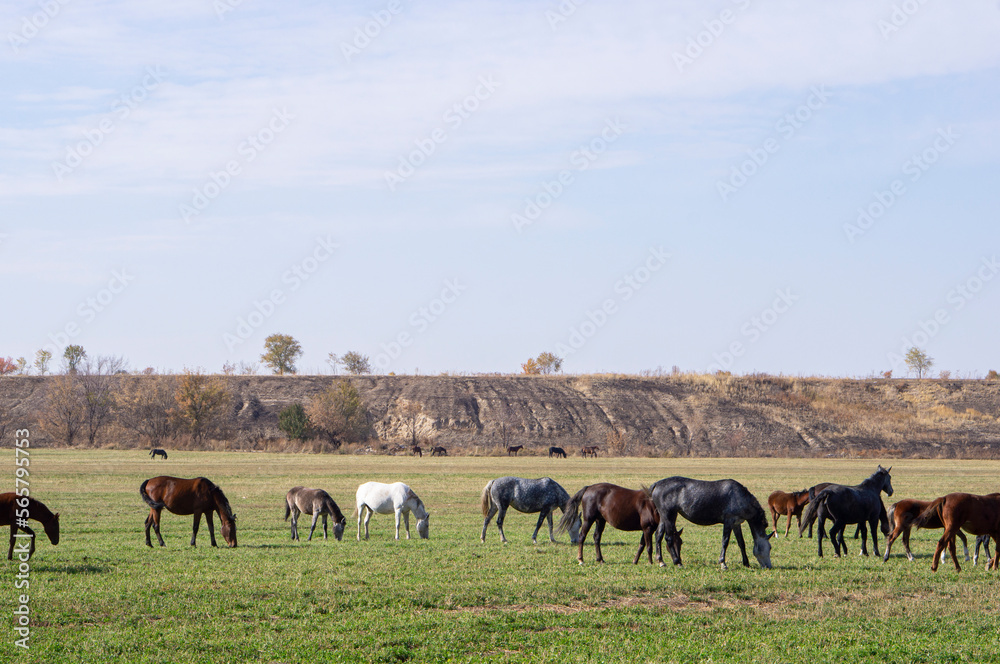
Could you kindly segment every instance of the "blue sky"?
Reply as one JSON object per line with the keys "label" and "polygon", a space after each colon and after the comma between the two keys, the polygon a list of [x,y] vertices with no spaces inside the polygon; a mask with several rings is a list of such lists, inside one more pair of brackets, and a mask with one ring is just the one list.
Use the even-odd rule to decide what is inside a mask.
{"label": "blue sky", "polygon": [[894,368],[907,344],[922,346],[941,369],[972,376],[1000,366],[996,334],[1000,304],[998,200],[1000,196],[1000,5],[996,2],[596,2],[264,2],[260,1],[80,2],[4,2],[0,51],[0,275],[6,307],[0,355],[32,358],[36,349],[79,343],[92,355],[124,355],[134,368],[221,370],[222,364],[257,361],[269,333],[293,334],[303,345],[301,371],[327,373],[326,354],[360,350],[387,373],[517,372],[521,362],[546,350],[565,356],[565,372],[640,372],[655,367],[857,377]]}

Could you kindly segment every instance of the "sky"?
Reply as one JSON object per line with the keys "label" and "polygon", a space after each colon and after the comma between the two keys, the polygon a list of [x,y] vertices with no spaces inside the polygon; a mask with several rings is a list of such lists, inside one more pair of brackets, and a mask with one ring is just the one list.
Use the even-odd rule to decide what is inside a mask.
{"label": "sky", "polygon": [[11,0],[0,5],[0,288],[4,306],[0,356],[25,357],[79,343],[90,356],[123,355],[134,369],[221,371],[225,364],[257,364],[269,334],[290,334],[302,344],[301,373],[331,373],[328,354],[365,353],[378,373],[518,373],[524,361],[546,350],[564,358],[564,373],[681,371],[840,376],[905,375],[904,351],[916,345],[934,359],[934,370],[975,378],[1000,367],[1000,250],[1000,5],[997,1],[845,0],[833,2],[566,0],[476,2],[193,0],[155,1]]}

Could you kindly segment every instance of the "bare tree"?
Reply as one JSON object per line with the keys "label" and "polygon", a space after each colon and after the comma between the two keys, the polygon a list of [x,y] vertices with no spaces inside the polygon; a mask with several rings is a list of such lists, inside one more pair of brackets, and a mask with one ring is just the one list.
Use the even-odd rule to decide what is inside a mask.
{"label": "bare tree", "polygon": [[127,363],[124,358],[112,356],[99,356],[95,359],[87,358],[78,367],[78,380],[82,389],[83,403],[83,425],[90,447],[95,446],[98,435],[113,419],[116,402],[116,389],[120,374],[125,372]]}
{"label": "bare tree", "polygon": [[175,404],[176,380],[173,376],[145,376],[124,379],[115,397],[115,410],[118,423],[126,429],[146,439],[155,447],[174,431],[170,413]]}
{"label": "bare tree", "polygon": [[76,374],[64,374],[52,378],[47,384],[47,392],[45,405],[42,410],[39,420],[42,430],[53,439],[72,445],[82,428],[84,411],[82,390]]}
{"label": "bare tree", "polygon": [[423,405],[414,401],[406,401],[401,405],[397,401],[397,410],[403,422],[404,428],[409,433],[411,441],[411,445],[417,445],[416,433],[418,420],[423,410]]}

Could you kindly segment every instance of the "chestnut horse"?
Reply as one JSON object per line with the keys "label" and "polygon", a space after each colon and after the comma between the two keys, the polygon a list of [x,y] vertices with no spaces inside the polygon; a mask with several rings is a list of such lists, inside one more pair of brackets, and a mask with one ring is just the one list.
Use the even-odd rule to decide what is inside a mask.
{"label": "chestnut horse", "polygon": [[778,520],[780,516],[786,516],[787,520],[785,538],[789,536],[791,519],[794,515],[798,519],[798,523],[801,528],[801,516],[804,506],[810,501],[808,488],[803,490],[790,493],[778,490],[771,493],[767,500],[773,520],[773,528],[777,533],[778,527]]}
{"label": "chestnut horse", "polygon": [[42,523],[46,534],[53,545],[57,545],[59,541],[59,514],[51,512],[42,502],[27,496],[18,496],[13,492],[0,494],[0,526],[9,525],[11,529],[8,561],[13,559],[15,540],[25,535],[17,536],[17,530],[23,530],[30,538],[30,544],[27,551],[29,559],[35,550],[35,532],[27,526],[27,519],[33,519]]}
{"label": "chestnut horse", "polygon": [[[624,531],[642,531],[637,552],[632,563],[637,564],[644,549],[648,552],[649,563],[653,563],[653,536],[659,524],[659,514],[651,500],[647,489],[633,490],[608,483],[600,483],[585,487],[575,494],[566,504],[559,528],[560,532],[570,528],[573,522],[580,518],[580,512],[582,507],[582,525],[579,541],[578,561],[582,566],[584,540],[592,525],[596,525],[594,536],[597,563],[604,562],[601,550],[601,540],[606,523],[610,523],[614,528]],[[671,544],[676,550],[676,555],[680,556],[680,529]]]}
{"label": "chestnut horse", "polygon": [[[892,544],[902,534],[906,556],[909,561],[913,561],[914,557],[911,552],[909,544],[910,535],[913,523],[930,505],[932,501],[927,501],[912,499],[904,499],[893,504],[889,511],[889,519],[893,527],[892,531],[887,540],[883,561],[888,561]],[[934,514],[925,524],[922,528],[933,529],[940,529],[945,526]],[[966,561],[970,560],[966,535],[959,530],[956,534],[962,541]]]}
{"label": "chestnut horse", "polygon": [[[937,545],[931,567],[936,572],[941,555],[947,548],[951,555],[957,572],[961,570],[956,553],[955,537],[960,529],[975,535],[987,535],[1000,542],[1000,493],[985,495],[979,495],[964,493],[951,493],[932,502],[912,524],[919,528],[925,527],[936,517],[944,525],[944,533]],[[1000,545],[995,550],[995,556],[987,563],[987,569],[997,569],[1000,553]]]}
{"label": "chestnut horse", "polygon": [[217,546],[214,530],[212,512],[218,512],[221,523],[222,536],[230,547],[237,547],[236,520],[228,501],[220,488],[208,479],[202,477],[187,479],[165,476],[158,476],[144,481],[139,488],[141,497],[150,508],[150,513],[145,522],[146,545],[151,547],[150,528],[154,528],[160,545],[165,546],[160,533],[161,510],[165,508],[172,513],[180,515],[194,515],[191,546],[196,546],[196,538],[202,514],[204,514],[213,548]]}

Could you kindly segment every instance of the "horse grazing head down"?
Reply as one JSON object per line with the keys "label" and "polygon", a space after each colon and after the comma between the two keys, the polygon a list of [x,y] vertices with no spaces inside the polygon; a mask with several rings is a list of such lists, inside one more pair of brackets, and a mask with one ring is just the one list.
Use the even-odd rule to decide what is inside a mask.
{"label": "horse grazing head down", "polygon": [[230,547],[235,548],[237,547],[237,537],[235,516],[234,515],[222,523],[221,532],[224,539]]}
{"label": "horse grazing head down", "polygon": [[430,515],[428,514],[422,518],[417,520],[416,527],[417,531],[421,539],[429,539],[429,519]]}
{"label": "horse grazing head down", "polygon": [[346,517],[344,517],[334,523],[333,529],[333,533],[336,541],[342,541],[343,534],[346,526]]}
{"label": "horse grazing head down", "polygon": [[53,517],[48,522],[44,524],[44,531],[53,545],[58,545],[60,537],[59,520],[59,513],[54,513]]}
{"label": "horse grazing head down", "polygon": [[[773,531],[765,536],[758,536],[754,533],[753,555],[758,561],[762,568],[767,569],[771,569],[772,565],[770,557],[771,547],[770,539],[777,534]],[[766,528],[766,520],[765,522],[765,530]]]}

